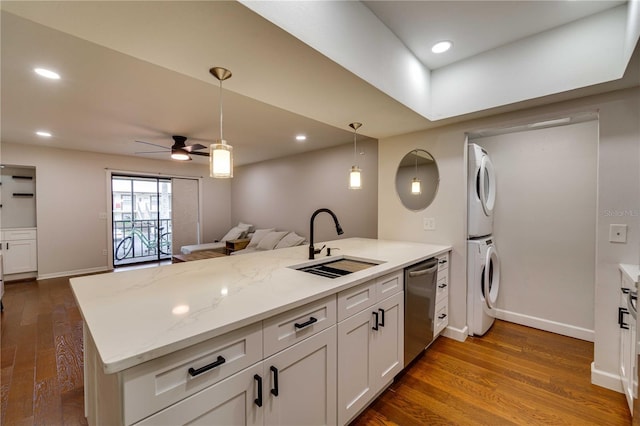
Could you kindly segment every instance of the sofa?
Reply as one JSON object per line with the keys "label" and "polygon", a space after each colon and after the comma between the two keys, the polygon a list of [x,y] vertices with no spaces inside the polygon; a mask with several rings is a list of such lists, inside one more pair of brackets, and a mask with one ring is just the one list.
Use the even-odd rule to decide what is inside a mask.
{"label": "sofa", "polygon": [[254,225],[246,224],[242,222],[232,228],[217,242],[181,246],[181,254],[190,254],[198,251],[211,250],[223,251],[226,246],[226,241],[244,238],[251,238],[245,249],[239,250],[232,253],[239,254],[257,251],[271,250],[305,244],[306,239],[292,231],[278,231],[274,228],[260,229],[254,229]]}

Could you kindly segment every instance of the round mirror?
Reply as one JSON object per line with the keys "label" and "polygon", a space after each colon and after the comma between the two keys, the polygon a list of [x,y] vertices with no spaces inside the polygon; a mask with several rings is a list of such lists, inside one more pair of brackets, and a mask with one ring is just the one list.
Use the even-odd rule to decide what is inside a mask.
{"label": "round mirror", "polygon": [[439,174],[436,162],[432,155],[428,151],[417,149],[406,154],[401,161],[396,172],[396,191],[403,205],[408,209],[414,211],[418,211],[423,210],[430,205],[437,193],[439,181]]}

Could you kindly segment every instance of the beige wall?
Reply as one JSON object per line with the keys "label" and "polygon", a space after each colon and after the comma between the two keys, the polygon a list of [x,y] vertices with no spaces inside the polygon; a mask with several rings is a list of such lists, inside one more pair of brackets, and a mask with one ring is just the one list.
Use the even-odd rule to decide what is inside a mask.
{"label": "beige wall", "polygon": [[597,168],[598,124],[596,120],[571,125],[513,133],[472,140],[487,150],[495,168],[497,195],[494,213],[493,239],[501,259],[500,291],[497,303],[498,317],[514,322],[593,341],[597,198]]}
{"label": "beige wall", "polygon": [[107,269],[108,258],[102,254],[110,243],[107,220],[98,218],[101,213],[110,215],[108,203],[107,169],[146,173],[186,176],[203,176],[203,231],[205,240],[212,240],[224,234],[230,225],[229,205],[230,201],[230,185],[228,181],[209,179],[207,166],[113,155],[109,155],[26,145],[2,143],[2,164],[30,165],[36,167],[36,175],[38,246],[38,276],[43,277],[60,276]]}
{"label": "beige wall", "polygon": [[232,202],[231,215],[234,222],[241,221],[254,224],[259,228],[275,227],[280,230],[292,230],[309,239],[309,219],[316,209],[325,207],[331,209],[337,216],[345,232],[341,237],[337,237],[331,216],[323,213],[316,217],[314,235],[316,242],[350,237],[365,237],[376,238],[378,217],[377,206],[378,188],[377,184],[378,164],[377,140],[358,143],[358,152],[363,151],[366,155],[358,155],[359,166],[362,170],[363,189],[357,190],[348,190],[348,175],[353,162],[353,145],[347,145],[296,155],[236,168],[232,184]]}
{"label": "beige wall", "polygon": [[[505,127],[547,119],[565,114],[589,111],[599,111],[598,180],[597,186],[598,196],[596,258],[596,282],[593,290],[595,303],[594,324],[595,347],[592,381],[613,388],[617,383],[618,331],[616,321],[618,298],[618,263],[636,263],[640,256],[639,208],[640,204],[640,122],[640,88],[635,88],[602,95],[575,100],[457,124],[422,132],[379,140],[379,237],[451,244],[453,248],[450,295],[450,327],[446,333],[459,338],[464,336],[466,321],[466,179],[465,132],[476,131],[480,129]],[[415,148],[422,148],[432,153],[440,168],[440,190],[433,204],[423,212],[410,212],[402,207],[393,189],[393,179],[396,167],[403,155]],[[610,223],[625,223],[629,225],[628,244],[616,244],[607,242]],[[436,218],[436,231],[422,231],[422,217]],[[609,215],[611,211],[622,212],[620,216]]]}

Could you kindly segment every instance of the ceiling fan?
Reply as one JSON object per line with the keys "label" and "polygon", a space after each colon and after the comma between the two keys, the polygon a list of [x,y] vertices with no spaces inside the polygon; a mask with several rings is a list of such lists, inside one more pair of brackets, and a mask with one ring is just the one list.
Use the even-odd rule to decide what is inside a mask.
{"label": "ceiling fan", "polygon": [[178,135],[172,136],[174,143],[171,147],[168,147],[148,142],[135,140],[137,141],[134,142],[154,146],[162,149],[162,151],[155,151],[135,152],[135,154],[142,154],[165,153],[170,151],[172,160],[186,161],[191,160],[191,155],[209,156],[209,152],[197,152],[200,150],[209,148],[200,144],[186,145],[187,137]]}

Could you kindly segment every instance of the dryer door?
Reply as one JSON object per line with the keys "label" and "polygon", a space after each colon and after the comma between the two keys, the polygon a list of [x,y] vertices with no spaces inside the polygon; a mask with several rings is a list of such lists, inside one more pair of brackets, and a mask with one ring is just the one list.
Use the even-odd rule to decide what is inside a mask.
{"label": "dryer door", "polygon": [[494,167],[490,159],[487,155],[483,155],[479,169],[476,184],[476,188],[478,196],[481,201],[482,208],[486,216],[491,216],[495,205],[496,195],[496,187]]}
{"label": "dryer door", "polygon": [[483,268],[482,283],[482,290],[486,305],[490,309],[494,309],[498,298],[500,279],[500,261],[495,247],[491,245],[488,248],[485,260],[485,267]]}

